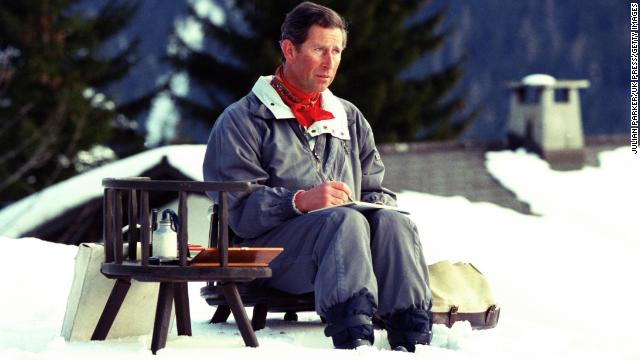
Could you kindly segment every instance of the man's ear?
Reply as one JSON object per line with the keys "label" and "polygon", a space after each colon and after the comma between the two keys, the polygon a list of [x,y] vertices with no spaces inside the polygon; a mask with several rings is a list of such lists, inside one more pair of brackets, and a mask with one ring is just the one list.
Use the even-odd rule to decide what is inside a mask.
{"label": "man's ear", "polygon": [[296,49],[295,50],[295,45],[289,39],[285,39],[280,42],[280,44],[282,53],[286,61],[290,63],[294,61]]}

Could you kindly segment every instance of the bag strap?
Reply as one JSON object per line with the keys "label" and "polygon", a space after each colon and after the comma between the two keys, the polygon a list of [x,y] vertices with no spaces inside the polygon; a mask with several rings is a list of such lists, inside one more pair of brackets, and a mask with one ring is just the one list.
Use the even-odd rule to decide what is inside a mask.
{"label": "bag strap", "polygon": [[474,313],[461,313],[456,305],[452,306],[448,312],[433,312],[432,315],[434,324],[443,324],[450,328],[456,321],[469,321],[473,329],[487,329],[494,328],[497,324],[500,314],[500,308],[495,304],[488,307],[486,311]]}

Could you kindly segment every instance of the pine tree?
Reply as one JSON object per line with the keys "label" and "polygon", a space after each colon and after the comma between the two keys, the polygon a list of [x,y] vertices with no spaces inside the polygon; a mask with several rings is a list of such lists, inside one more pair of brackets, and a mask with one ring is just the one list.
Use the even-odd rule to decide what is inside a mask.
{"label": "pine tree", "polygon": [[123,77],[135,60],[135,40],[118,53],[107,58],[101,55],[104,43],[118,33],[128,22],[137,7],[135,3],[110,1],[92,17],[79,12],[77,0],[34,0],[8,1],[0,0],[0,206],[76,174],[78,170],[74,165],[80,151],[89,149],[96,144],[120,144],[122,149],[130,150],[143,144],[135,131],[121,125],[123,118],[116,105],[99,91],[104,85]]}
{"label": "pine tree", "polygon": [[[448,34],[439,30],[447,8],[440,7],[420,21],[408,21],[426,6],[424,1],[391,0],[387,1],[368,1],[317,1],[339,12],[348,21],[348,42],[338,73],[331,88],[334,93],[355,103],[371,124],[378,142],[411,141],[425,139],[450,139],[460,134],[475,115],[477,111],[465,111],[464,96],[453,91],[461,78],[464,56],[440,71],[417,78],[402,77],[403,71],[426,54],[438,50],[446,40]],[[284,15],[300,1],[280,1],[274,2],[237,0],[229,11],[228,21],[221,25],[214,24],[206,17],[200,16],[193,8],[190,15],[201,24],[207,41],[210,45],[201,50],[191,47],[178,36],[174,37],[176,51],[169,56],[176,69],[187,72],[192,84],[203,90],[184,96],[174,95],[184,119],[199,119],[210,125],[228,104],[246,94],[259,75],[272,75],[280,60],[279,37]]]}

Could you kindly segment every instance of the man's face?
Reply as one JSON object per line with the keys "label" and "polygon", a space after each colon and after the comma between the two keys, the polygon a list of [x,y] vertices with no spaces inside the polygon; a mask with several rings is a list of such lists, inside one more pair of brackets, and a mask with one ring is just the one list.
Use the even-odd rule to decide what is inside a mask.
{"label": "man's face", "polygon": [[306,41],[300,45],[297,49],[293,45],[290,40],[284,40],[281,45],[286,61],[284,69],[284,74],[287,80],[294,86],[306,93],[322,92],[329,87],[333,80],[337,71],[340,61],[343,48],[343,31],[339,28],[323,28],[314,24],[309,30]]}

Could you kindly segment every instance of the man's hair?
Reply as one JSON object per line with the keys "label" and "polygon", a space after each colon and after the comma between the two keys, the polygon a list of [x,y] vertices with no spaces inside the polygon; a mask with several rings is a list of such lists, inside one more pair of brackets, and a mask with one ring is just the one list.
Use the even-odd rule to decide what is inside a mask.
{"label": "man's hair", "polygon": [[343,33],[343,47],[346,47],[347,35],[346,22],[340,15],[330,8],[313,3],[314,2],[305,1],[297,6],[287,14],[281,28],[281,41],[287,39],[291,41],[296,48],[306,41],[309,30],[314,24],[324,28],[340,28]]}

